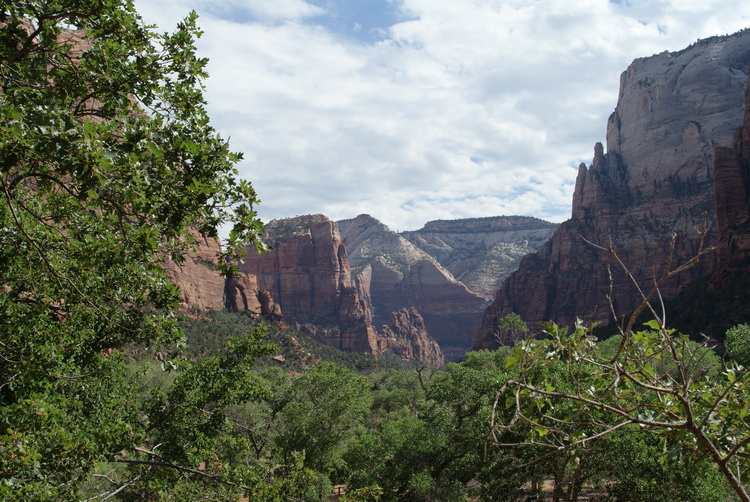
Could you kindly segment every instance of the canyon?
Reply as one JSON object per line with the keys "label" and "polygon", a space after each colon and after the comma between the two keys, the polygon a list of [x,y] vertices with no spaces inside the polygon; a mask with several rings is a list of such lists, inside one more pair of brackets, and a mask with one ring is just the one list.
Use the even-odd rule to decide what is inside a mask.
{"label": "canyon", "polygon": [[[555,224],[529,217],[504,217],[430,222],[420,230],[399,235],[368,214],[335,223],[323,215],[305,215],[267,223],[264,238],[272,250],[262,256],[249,247],[240,267],[240,274],[226,281],[217,273],[215,261],[219,251],[218,242],[197,237],[197,247],[180,266],[167,264],[170,277],[181,290],[184,310],[228,309],[234,311],[246,311],[271,321],[286,323],[316,340],[341,350],[376,354],[391,352],[405,359],[435,363],[458,360],[471,348],[484,311],[489,303],[493,284],[513,270],[523,255],[536,248],[557,228]],[[475,292],[454,276],[449,267],[462,277],[477,277],[477,270],[491,271]]]}
{"label": "canyon", "polygon": [[168,265],[170,276],[181,290],[185,309],[226,309],[251,312],[276,322],[285,322],[315,339],[342,350],[377,354],[388,352],[419,361],[456,361],[470,348],[490,348],[513,341],[496,327],[506,314],[516,312],[533,330],[550,320],[566,326],[579,319],[606,324],[631,312],[639,300],[636,285],[647,288],[668,268],[690,260],[700,249],[715,245],[717,251],[660,287],[662,298],[672,298],[697,279],[712,274],[718,283],[739,271],[750,272],[750,167],[750,119],[747,110],[750,30],[700,41],[681,51],[636,59],[621,76],[618,102],[606,125],[606,145],[595,143],[591,165],[579,165],[570,219],[558,225],[529,217],[507,216],[429,222],[420,230],[396,233],[368,214],[335,222],[320,214],[270,221],[264,237],[273,249],[262,256],[249,249],[238,276],[226,282],[215,271],[216,242],[198,239],[198,248],[182,266]]}

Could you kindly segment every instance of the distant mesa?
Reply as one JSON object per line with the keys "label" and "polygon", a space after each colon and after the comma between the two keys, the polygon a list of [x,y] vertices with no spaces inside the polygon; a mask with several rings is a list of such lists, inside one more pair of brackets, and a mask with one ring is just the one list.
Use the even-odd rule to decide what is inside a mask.
{"label": "distant mesa", "polygon": [[517,268],[522,257],[537,250],[548,240],[559,225],[536,218],[524,216],[502,216],[494,217],[451,220],[437,220],[426,223],[422,229],[411,232],[403,232],[402,236],[433,257],[471,290],[489,299],[493,296],[507,276]]}

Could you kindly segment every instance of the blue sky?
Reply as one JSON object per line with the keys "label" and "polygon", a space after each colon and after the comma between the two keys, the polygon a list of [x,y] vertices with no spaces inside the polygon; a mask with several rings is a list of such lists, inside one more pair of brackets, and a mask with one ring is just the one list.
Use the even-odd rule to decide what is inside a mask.
{"label": "blue sky", "polygon": [[308,2],[322,9],[321,15],[310,18],[310,22],[319,24],[330,32],[361,41],[363,43],[374,43],[389,38],[388,29],[395,24],[411,19],[407,12],[401,9],[401,4],[395,1],[381,0],[357,0],[353,1],[316,0]]}
{"label": "blue sky", "polygon": [[750,0],[453,0],[136,0],[136,6],[147,21],[166,31],[191,9],[197,10],[204,35],[198,44],[200,55],[210,58],[206,95],[213,124],[246,158],[237,168],[253,183],[263,202],[258,208],[263,220],[316,212],[338,220],[367,212],[395,230],[414,229],[433,219],[525,214],[560,222],[568,218],[578,163],[591,163],[594,143],[605,140],[607,118],[616,105],[620,75],[635,58],[683,48],[698,39],[750,27]]}

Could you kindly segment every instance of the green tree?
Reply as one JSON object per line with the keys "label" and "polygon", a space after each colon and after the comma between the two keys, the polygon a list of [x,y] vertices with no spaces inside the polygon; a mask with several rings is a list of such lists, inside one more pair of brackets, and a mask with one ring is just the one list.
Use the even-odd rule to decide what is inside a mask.
{"label": "green tree", "polygon": [[282,464],[286,465],[295,454],[304,453],[304,465],[334,482],[338,482],[343,468],[341,457],[345,445],[356,427],[364,423],[371,399],[371,380],[335,363],[322,362],[295,379],[286,389],[281,389],[272,400],[274,419],[272,426],[276,435],[275,440],[276,451]]}
{"label": "green tree", "polygon": [[731,359],[744,366],[750,366],[750,325],[744,324],[740,324],[727,330],[725,342],[727,354]]}
{"label": "green tree", "polygon": [[524,334],[529,333],[529,329],[527,325],[518,314],[514,312],[511,312],[499,320],[498,325],[499,332],[496,334],[496,338],[502,343],[508,344],[508,341],[514,343],[520,339]]}
{"label": "green tree", "polygon": [[[504,373],[497,367],[498,359],[486,350],[477,355],[466,356],[472,361],[469,365],[452,363],[429,379],[423,379],[415,372],[393,372],[376,378],[376,394],[368,428],[359,430],[356,439],[350,442],[344,455],[349,471],[347,483],[351,488],[359,490],[377,489],[378,497],[383,500],[445,501],[464,500],[469,493],[468,483],[488,465],[499,459],[493,451],[492,460],[485,460],[483,445],[487,432],[486,425],[491,415],[491,406],[498,379],[504,379]],[[492,478],[488,470],[486,479]]]}
{"label": "green tree", "polygon": [[[253,210],[257,198],[250,184],[238,179],[234,165],[240,158],[209,124],[202,94],[206,60],[195,55],[194,40],[200,35],[193,12],[171,33],[158,34],[143,23],[129,0],[21,0],[0,4],[0,393],[0,498],[11,500],[73,500],[78,486],[97,462],[115,459],[120,451],[131,451],[146,438],[136,400],[137,385],[129,382],[119,350],[125,344],[167,345],[182,338],[173,313],[179,296],[161,268],[166,257],[179,262],[191,245],[191,229],[212,237],[223,224],[230,228],[225,254],[230,258],[246,243],[258,243],[262,227]],[[230,262],[222,260],[224,271],[230,272]]]}

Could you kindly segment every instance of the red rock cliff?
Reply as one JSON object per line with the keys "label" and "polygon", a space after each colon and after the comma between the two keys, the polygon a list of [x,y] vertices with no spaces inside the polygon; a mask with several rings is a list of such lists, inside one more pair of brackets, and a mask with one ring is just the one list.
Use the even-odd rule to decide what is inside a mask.
{"label": "red rock cliff", "polygon": [[716,148],[714,161],[716,212],[719,240],[717,248],[715,280],[721,282],[728,278],[724,276],[739,272],[750,273],[750,78],[745,89],[744,118],[743,124],[735,133],[733,147]]}
{"label": "red rock cliff", "polygon": [[[742,106],[750,52],[750,31],[703,40],[678,53],[665,53],[634,61],[622,75],[618,104],[607,125],[607,153],[601,144],[596,144],[592,166],[580,165],[574,194],[572,216],[538,252],[523,259],[518,270],[505,281],[485,315],[474,346],[482,349],[495,345],[493,338],[498,320],[509,312],[515,312],[533,326],[549,320],[568,325],[578,317],[588,321],[610,322],[611,316],[605,296],[611,286],[606,265],[612,265],[614,307],[619,315],[626,314],[636,306],[637,298],[629,282],[607,254],[587,244],[584,240],[606,246],[611,242],[639,283],[645,286],[662,271],[667,260],[672,234],[678,235],[674,261],[685,261],[697,251],[699,237],[694,228],[701,227],[705,217],[708,224],[710,245],[715,242],[713,155],[715,147],[731,144],[734,131],[742,122]],[[662,292],[665,297],[672,297],[681,286],[708,272],[710,259],[664,286]]]}
{"label": "red rock cliff", "polygon": [[378,353],[377,332],[370,322],[367,305],[359,296],[352,278],[346,252],[335,223],[320,214],[280,220],[274,220],[267,225],[265,239],[273,248],[266,255],[259,255],[251,248],[240,267],[241,271],[256,278],[259,289],[268,291],[279,306],[286,321],[297,324],[298,329],[327,344],[343,350]]}
{"label": "red rock cliff", "polygon": [[440,346],[427,333],[424,321],[417,310],[413,307],[408,309],[404,308],[391,314],[390,322],[380,330],[379,345],[381,352],[391,352],[399,356],[403,359],[421,361],[441,366],[445,362]]}

